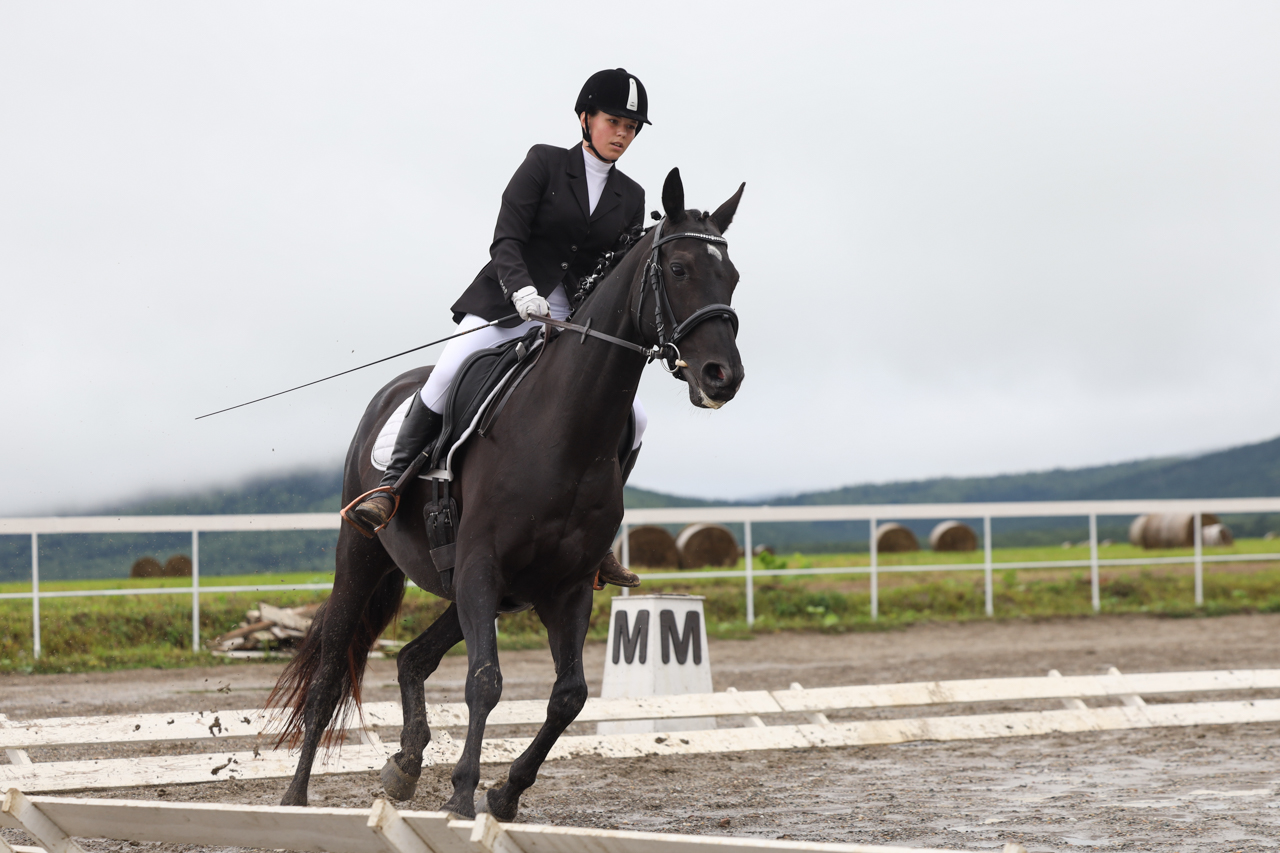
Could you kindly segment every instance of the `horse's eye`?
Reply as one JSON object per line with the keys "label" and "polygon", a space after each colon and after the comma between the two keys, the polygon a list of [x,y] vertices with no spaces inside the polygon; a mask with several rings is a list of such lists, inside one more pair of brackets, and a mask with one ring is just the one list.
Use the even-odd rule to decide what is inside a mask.
{"label": "horse's eye", "polygon": [[669,266],[671,270],[674,275],[682,277],[685,275],[685,271],[683,267],[680,263],[673,263]]}

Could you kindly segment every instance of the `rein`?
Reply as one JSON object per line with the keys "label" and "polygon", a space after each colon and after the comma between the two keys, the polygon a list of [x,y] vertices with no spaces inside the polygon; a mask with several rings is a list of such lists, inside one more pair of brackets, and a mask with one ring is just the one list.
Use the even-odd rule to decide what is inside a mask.
{"label": "rein", "polygon": [[677,344],[697,326],[710,319],[723,318],[730,322],[736,337],[739,326],[738,316],[731,306],[721,303],[709,304],[700,308],[683,321],[677,323],[668,337],[666,330],[667,322],[675,322],[674,313],[670,303],[660,261],[659,250],[662,245],[681,239],[694,239],[727,246],[727,239],[721,236],[692,232],[680,232],[662,236],[665,218],[657,224],[649,257],[643,269],[642,282],[633,312],[633,321],[644,341],[645,337],[642,315],[647,291],[652,290],[654,297],[654,322],[657,338],[656,343],[644,346],[591,329],[589,318],[585,325],[531,315],[543,324],[580,334],[582,343],[590,336],[644,355],[648,363],[661,359],[663,369],[672,374],[687,365],[682,359]]}

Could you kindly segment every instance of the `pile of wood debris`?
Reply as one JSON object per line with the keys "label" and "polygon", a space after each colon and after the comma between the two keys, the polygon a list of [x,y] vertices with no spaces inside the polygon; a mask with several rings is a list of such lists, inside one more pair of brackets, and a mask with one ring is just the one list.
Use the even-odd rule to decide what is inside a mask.
{"label": "pile of wood debris", "polygon": [[245,620],[236,628],[214,639],[210,645],[215,654],[237,652],[275,653],[290,655],[297,649],[311,624],[319,604],[313,604],[290,608],[281,608],[260,601],[258,608],[247,611]]}

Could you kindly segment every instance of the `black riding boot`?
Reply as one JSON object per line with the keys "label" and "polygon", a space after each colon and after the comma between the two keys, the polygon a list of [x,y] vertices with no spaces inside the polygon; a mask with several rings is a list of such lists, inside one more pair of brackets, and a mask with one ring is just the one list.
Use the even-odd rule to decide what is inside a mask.
{"label": "black riding boot", "polygon": [[399,493],[395,489],[396,485],[417,456],[437,438],[444,417],[423,404],[419,393],[415,393],[399,431],[389,463],[377,491],[371,494],[354,508],[343,513],[343,517],[364,535],[371,537],[393,517],[398,504]]}
{"label": "black riding boot", "polygon": [[[599,589],[603,587],[601,583],[631,588],[638,587],[641,582],[640,577],[620,564],[613,552],[609,550],[599,565],[597,577]],[[641,445],[632,450],[622,465],[623,480],[625,484],[635,464]]]}

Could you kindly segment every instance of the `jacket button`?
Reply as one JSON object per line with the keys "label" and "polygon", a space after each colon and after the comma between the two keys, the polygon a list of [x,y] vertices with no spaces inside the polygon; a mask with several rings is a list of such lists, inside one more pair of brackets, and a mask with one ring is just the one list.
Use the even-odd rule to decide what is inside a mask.
{"label": "jacket button", "polygon": [[571,245],[571,251],[576,253],[578,251],[578,247],[575,245]]}
{"label": "jacket button", "polygon": [[570,265],[566,262],[562,262],[560,266],[561,266],[562,270],[567,270],[569,266]]}

